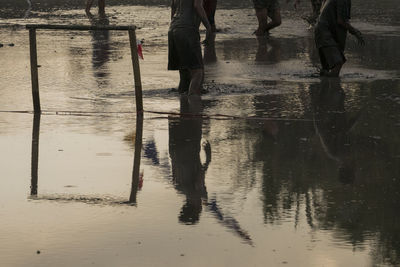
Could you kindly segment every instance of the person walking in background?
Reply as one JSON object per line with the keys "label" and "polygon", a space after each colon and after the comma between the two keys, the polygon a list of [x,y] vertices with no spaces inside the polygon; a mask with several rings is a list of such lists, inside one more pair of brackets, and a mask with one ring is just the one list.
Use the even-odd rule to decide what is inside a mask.
{"label": "person walking in background", "polygon": [[203,6],[203,0],[172,0],[171,11],[171,21],[168,36],[168,70],[179,70],[180,76],[180,81],[178,89],[179,93],[188,93],[188,95],[195,95],[200,96],[204,77],[204,70],[201,47],[199,29],[201,21],[206,29],[206,34],[205,45],[211,37],[211,26],[209,22]]}
{"label": "person walking in background", "polygon": [[[253,0],[253,2],[258,22],[258,28],[253,33],[258,36],[268,35],[270,30],[281,25],[281,21],[280,6],[278,0]],[[272,20],[268,24],[268,16]]]}
{"label": "person walking in background", "polygon": [[[100,15],[104,15],[105,13],[105,0],[98,0],[98,12]],[[86,13],[90,13],[90,10],[94,0],[87,0],[86,5],[86,10],[85,8]]]}
{"label": "person walking in background", "polygon": [[210,23],[212,32],[216,32],[217,31],[215,21],[215,15],[217,4],[217,0],[204,0],[204,8],[208,19]]}
{"label": "person walking in background", "polygon": [[356,37],[360,45],[364,45],[365,43],[361,32],[355,28],[350,24],[351,0],[326,0],[314,30],[314,35],[316,46],[318,50],[322,68],[320,72],[320,76],[338,77],[342,67],[346,60],[344,53],[345,45],[348,32]]}

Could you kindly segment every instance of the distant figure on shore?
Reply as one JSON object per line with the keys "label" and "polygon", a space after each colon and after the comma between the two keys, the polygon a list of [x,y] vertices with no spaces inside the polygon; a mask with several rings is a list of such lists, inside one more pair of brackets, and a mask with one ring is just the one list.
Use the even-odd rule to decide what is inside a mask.
{"label": "distant figure on shore", "polygon": [[28,5],[28,9],[25,11],[24,18],[27,18],[28,17],[30,13],[32,8],[32,4],[31,0],[26,0]]}
{"label": "distant figure on shore", "polygon": [[207,43],[212,32],[210,24],[203,6],[203,0],[172,0],[171,11],[171,21],[168,33],[168,70],[179,70],[180,80],[178,90],[181,94],[186,93],[189,95],[195,95],[200,96],[204,77],[204,70],[201,47],[199,28],[201,21],[206,29],[206,38],[203,42]]}
{"label": "distant figure on shore", "polygon": [[[268,35],[270,30],[281,25],[281,18],[279,0],[253,0],[253,2],[258,22],[258,28],[254,32],[255,35],[258,36]],[[268,24],[268,16],[271,20]]]}
{"label": "distant figure on shore", "polygon": [[338,77],[342,67],[346,60],[344,53],[345,45],[348,31],[357,38],[359,44],[364,45],[365,43],[361,32],[353,27],[350,23],[351,4],[351,0],[326,0],[314,30],[314,34],[316,46],[319,52],[320,61],[322,66],[320,73],[321,76]]}
{"label": "distant figure on shore", "polygon": [[204,8],[208,19],[210,23],[212,32],[216,32],[217,31],[215,21],[215,15],[217,4],[217,0],[204,0]]}
{"label": "distant figure on shore", "polygon": [[[98,0],[98,12],[100,15],[104,15],[105,13],[105,0]],[[86,10],[85,8],[86,13],[90,13],[90,10],[94,0],[87,0],[86,5]]]}

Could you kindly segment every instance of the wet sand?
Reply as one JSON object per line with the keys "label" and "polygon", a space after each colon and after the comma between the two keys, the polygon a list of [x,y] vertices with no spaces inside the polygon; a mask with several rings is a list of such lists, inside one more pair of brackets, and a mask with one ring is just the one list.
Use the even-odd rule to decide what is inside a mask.
{"label": "wet sand", "polygon": [[[109,24],[135,24],[139,26],[138,39],[144,39],[144,59],[141,63],[145,113],[140,171],[144,175],[138,186],[133,178],[136,126],[132,70],[127,33],[112,32],[108,34],[93,32],[38,31],[39,82],[43,115],[35,118],[31,113],[32,109],[29,64],[28,33],[21,25],[29,23],[82,24],[96,23],[87,18],[82,9],[64,7],[32,9],[24,20],[25,9],[19,9],[21,15],[10,16],[7,7],[0,10],[0,74],[0,163],[0,266],[9,266],[362,266],[395,266],[400,264],[399,221],[400,116],[398,112],[400,103],[400,53],[397,48],[400,43],[399,21],[393,1],[384,1],[379,9],[372,8],[370,0],[357,10],[358,1],[354,1],[353,23],[365,33],[367,47],[359,48],[349,36],[346,52],[348,58],[340,80],[322,80],[316,77],[318,61],[310,30],[293,10],[284,9],[283,24],[267,38],[256,38],[250,34],[256,25],[253,9],[221,7],[217,12],[217,25],[221,30],[216,37],[215,46],[204,51],[207,93],[202,98],[202,118],[151,113],[157,111],[176,113],[186,109],[174,89],[178,81],[178,73],[166,71],[169,10],[164,6],[107,6]],[[196,178],[188,182],[181,178],[188,173]]]}

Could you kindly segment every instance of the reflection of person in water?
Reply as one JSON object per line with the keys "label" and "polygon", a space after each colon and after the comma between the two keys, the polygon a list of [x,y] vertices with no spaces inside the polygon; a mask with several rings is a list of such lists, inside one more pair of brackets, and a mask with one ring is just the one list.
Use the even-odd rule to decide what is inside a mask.
{"label": "reflection of person in water", "polygon": [[257,36],[258,49],[255,57],[255,61],[259,62],[278,63],[280,60],[280,45],[279,41],[278,41],[273,38],[267,38],[264,36]]}
{"label": "reflection of person in water", "polygon": [[215,21],[215,15],[217,4],[217,0],[204,0],[204,9],[206,13],[208,19],[211,26],[212,33],[217,31]]}
{"label": "reflection of person in water", "polygon": [[320,86],[311,89],[315,128],[318,135],[320,137],[321,143],[328,157],[337,162],[339,173],[339,180],[344,183],[352,183],[355,178],[355,171],[354,160],[351,154],[351,140],[349,132],[354,125],[359,116],[351,117],[347,114],[344,106],[345,94],[342,88],[341,88],[339,79],[323,79]]}
{"label": "reflection of person in water", "polygon": [[[205,183],[205,175],[211,160],[211,147],[208,141],[201,143],[203,118],[199,115],[202,108],[200,99],[186,96],[181,96],[181,118],[169,118],[169,152],[171,160],[173,181],[175,188],[185,196],[186,200],[181,210],[179,217],[179,221],[186,224],[194,224],[198,223],[204,205],[206,211],[211,213],[220,223],[240,237],[247,243],[251,245],[252,241],[246,231],[241,228],[239,222],[231,216],[225,215],[220,208],[215,198],[208,200],[208,195]],[[205,154],[205,162],[201,163],[200,153],[203,146]]]}
{"label": "reflection of person in water", "polygon": [[[93,48],[92,55],[92,63],[94,71],[95,78],[104,78],[108,76],[108,72],[104,68],[104,64],[108,62],[110,58],[110,42],[109,31],[105,30],[91,30],[92,38],[92,44]],[[93,16],[89,11],[87,15],[92,26],[98,26],[109,25],[109,21],[106,15],[100,15],[97,17]]]}
{"label": "reflection of person in water", "polygon": [[204,45],[203,62],[205,65],[209,64],[214,63],[218,60],[217,59],[215,48],[215,33],[211,35],[208,42]]}
{"label": "reflection of person in water", "polygon": [[[202,199],[207,199],[207,193],[205,185],[205,174],[211,159],[211,149],[209,143],[205,143],[206,160],[203,165],[200,158],[202,131],[202,118],[189,118],[181,117],[176,119],[172,118],[169,121],[169,149],[172,167],[172,171],[173,181],[177,190],[186,195],[186,203],[182,208],[179,220],[184,223],[195,224],[199,219],[200,214],[202,210]],[[181,96],[181,113],[199,113],[201,108],[199,103],[189,102],[187,96]]]}

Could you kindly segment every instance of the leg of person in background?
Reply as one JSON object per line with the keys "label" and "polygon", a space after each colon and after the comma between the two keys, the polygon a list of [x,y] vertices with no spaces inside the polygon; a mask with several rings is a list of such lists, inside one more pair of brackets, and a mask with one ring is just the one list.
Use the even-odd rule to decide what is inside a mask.
{"label": "leg of person in background", "polygon": [[344,64],[340,63],[336,65],[329,71],[329,73],[325,76],[330,77],[339,77],[340,72],[343,65]]}
{"label": "leg of person in background", "polygon": [[316,22],[319,16],[321,7],[322,5],[322,0],[311,0],[312,10],[312,14],[304,18],[310,25],[314,25]]}
{"label": "leg of person in background", "polygon": [[204,70],[203,68],[199,68],[197,69],[191,69],[190,72],[191,80],[190,82],[188,95],[195,95],[200,96],[201,94],[202,86],[204,78]]}
{"label": "leg of person in background", "polygon": [[341,51],[338,47],[332,46],[334,47],[323,47],[319,49],[320,63],[321,61],[322,68],[320,72],[320,76],[331,77],[338,77],[340,73],[342,67],[346,61],[346,59],[342,50]]}
{"label": "leg of person in background", "polygon": [[217,0],[204,0],[204,8],[206,12],[206,14],[211,26],[212,32],[216,32],[217,31],[215,21],[215,15],[217,4]]}
{"label": "leg of person in background", "polygon": [[[276,4],[270,4],[268,8],[259,8],[255,7],[256,15],[259,24],[258,29],[253,33],[258,36],[262,36],[269,33],[270,30],[281,25],[281,17],[279,5],[276,1]],[[268,23],[268,17],[271,18],[271,22]]]}
{"label": "leg of person in background", "polygon": [[256,15],[258,22],[258,27],[256,31],[253,33],[257,36],[263,36],[265,33],[264,29],[267,27],[268,21],[267,23],[268,12],[266,8],[255,8]]}
{"label": "leg of person in background", "polygon": [[98,11],[99,9],[98,13],[101,15],[105,15],[105,0],[98,0]]}
{"label": "leg of person in background", "polygon": [[180,78],[180,80],[178,88],[178,92],[181,94],[187,93],[189,91],[190,81],[191,83],[191,78],[190,71],[187,69],[182,69],[184,70],[179,70]]}
{"label": "leg of person in background", "polygon": [[87,0],[86,5],[86,10],[85,8],[86,13],[90,13],[90,10],[94,0]]}
{"label": "leg of person in background", "polygon": [[271,22],[267,24],[265,31],[267,33],[269,33],[270,30],[281,25],[281,19],[280,8],[275,8],[277,9],[271,10],[268,12],[268,16],[271,18]]}

